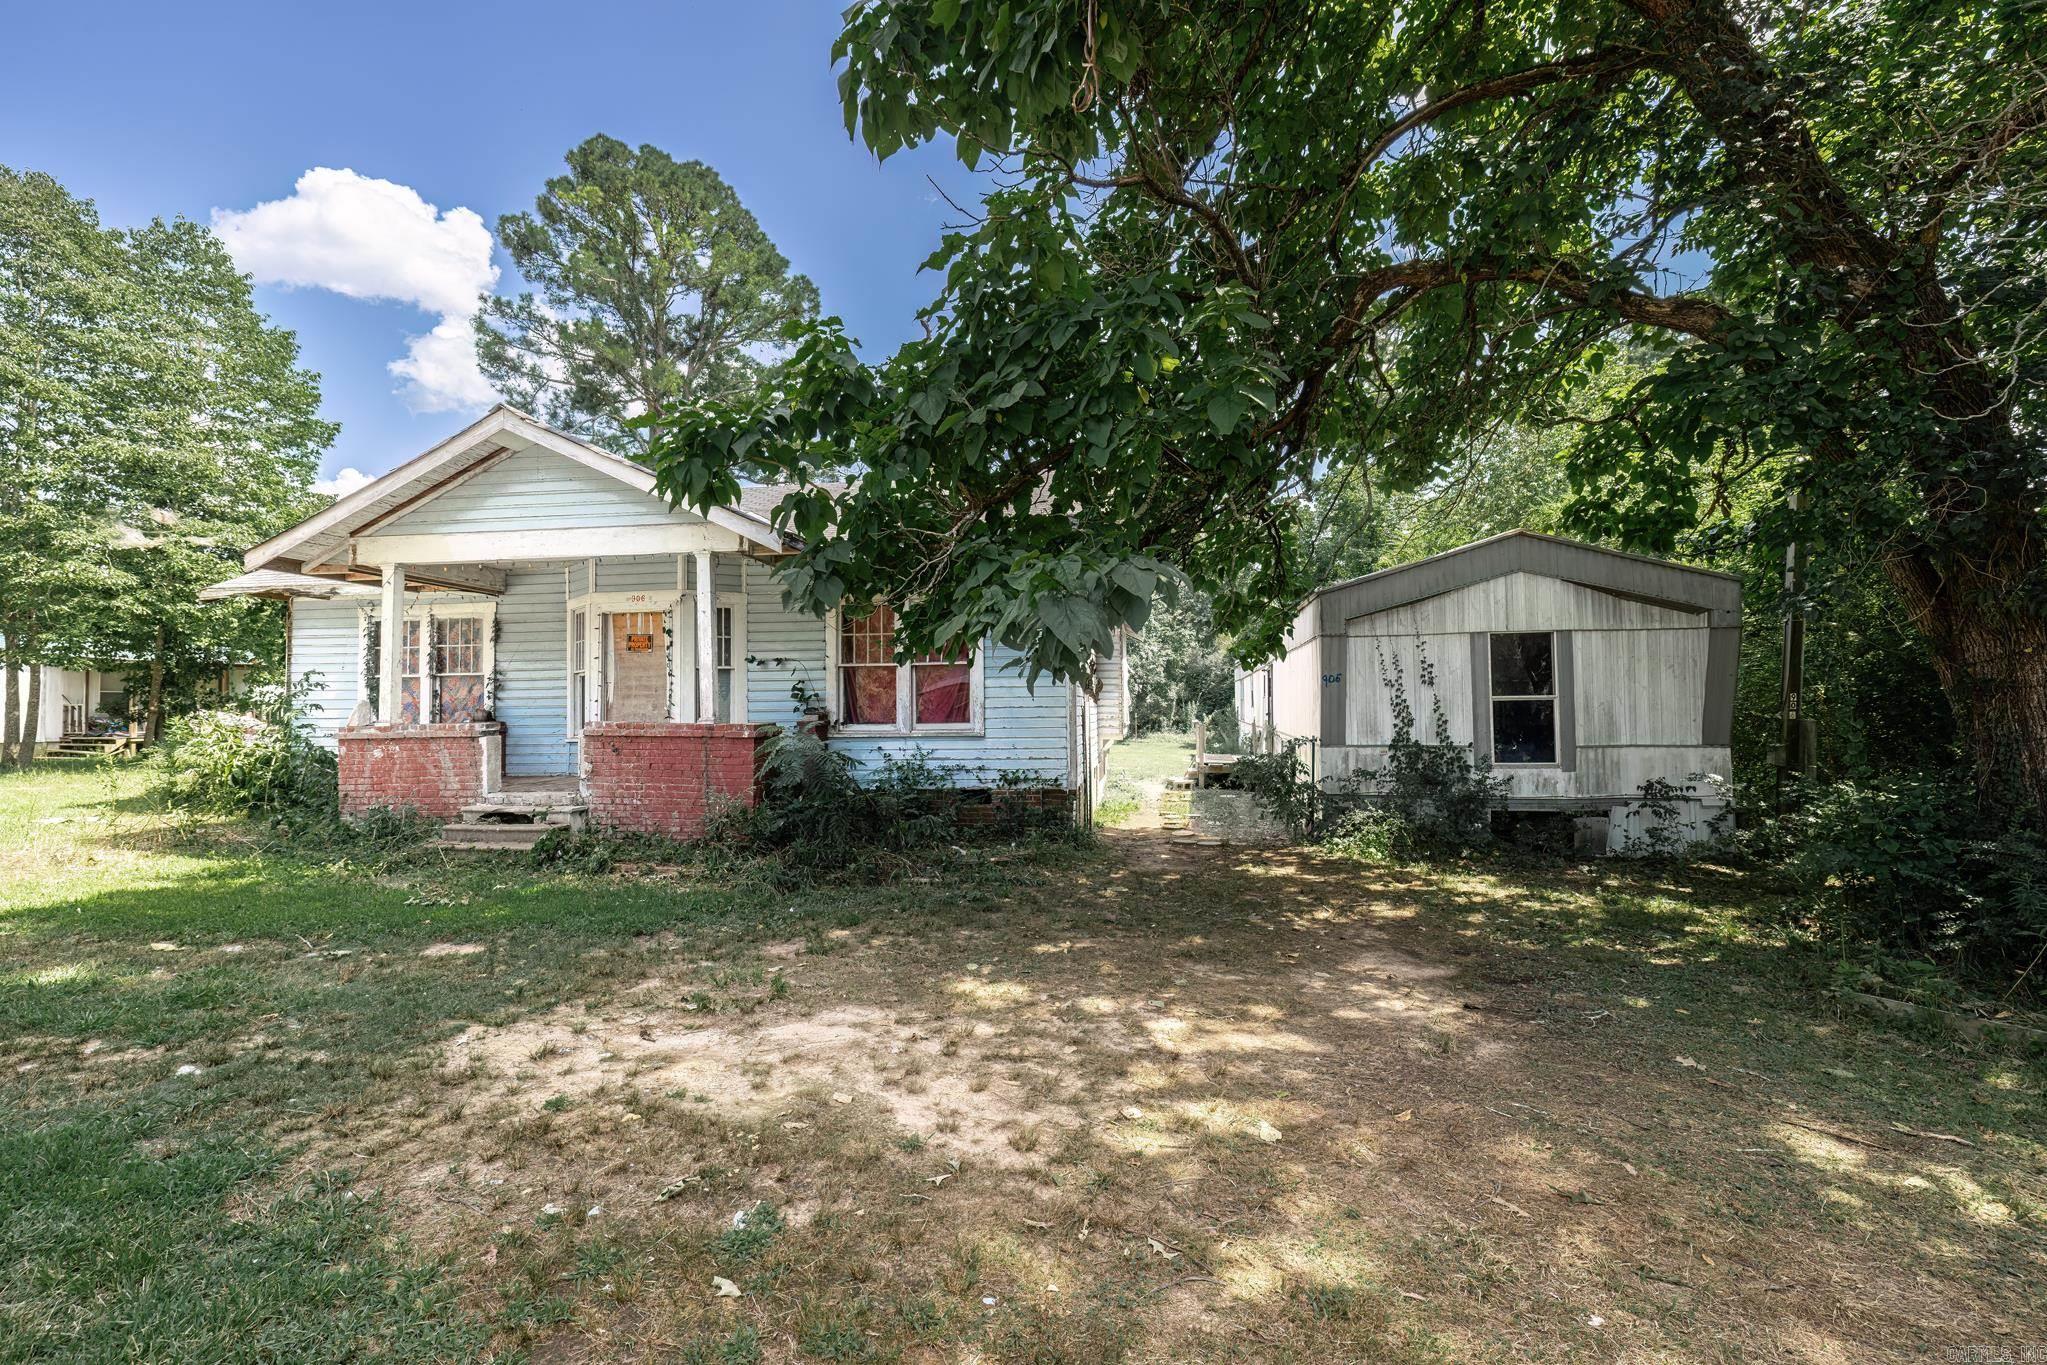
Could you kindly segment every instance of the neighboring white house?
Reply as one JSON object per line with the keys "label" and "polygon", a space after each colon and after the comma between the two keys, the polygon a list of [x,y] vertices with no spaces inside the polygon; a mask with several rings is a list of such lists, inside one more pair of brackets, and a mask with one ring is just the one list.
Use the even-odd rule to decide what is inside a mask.
{"label": "neighboring white house", "polygon": [[1239,717],[1254,745],[1267,750],[1292,738],[1308,740],[1316,779],[1325,786],[1384,765],[1397,730],[1394,688],[1405,689],[1416,739],[1433,744],[1439,715],[1451,744],[1471,747],[1506,781],[1508,809],[1576,812],[1607,819],[1606,836],[1616,850],[1643,833],[1642,785],[1653,780],[1696,789],[1680,806],[1684,834],[1695,838],[1724,810],[1741,616],[1741,585],[1735,577],[1522,530],[1320,589],[1303,605],[1288,636],[1285,656],[1237,677]]}
{"label": "neighboring white house", "polygon": [[[1102,669],[1116,681],[1112,714],[1084,690],[1043,680],[1033,689],[1014,652],[988,643],[964,658],[895,663],[888,610],[822,619],[786,609],[769,566],[791,550],[770,519],[784,489],[746,488],[739,505],[698,514],[669,507],[645,468],[500,406],[467,429],[245,555],[246,573],[202,594],[283,596],[290,603],[289,674],[316,680],[314,726],[322,742],[342,750],[344,803],[393,805],[412,785],[464,787],[415,802],[431,812],[483,795],[517,787],[580,790],[595,817],[632,825],[634,800],[655,806],[691,798],[668,789],[673,772],[715,769],[734,726],[797,725],[809,704],[829,717],[829,741],[873,772],[884,758],[922,752],[962,787],[995,787],[1025,779],[1091,798],[1104,744],[1121,732],[1121,654]],[[474,745],[457,778],[417,775],[421,746]],[[670,811],[643,823],[682,832],[691,821]]]}
{"label": "neighboring white house", "polygon": [[[122,672],[40,665],[41,680],[33,738],[40,749],[56,745],[64,736],[82,734],[95,714],[125,723],[130,705],[129,683]],[[30,669],[24,666],[15,668],[15,702],[22,716],[27,717]]]}

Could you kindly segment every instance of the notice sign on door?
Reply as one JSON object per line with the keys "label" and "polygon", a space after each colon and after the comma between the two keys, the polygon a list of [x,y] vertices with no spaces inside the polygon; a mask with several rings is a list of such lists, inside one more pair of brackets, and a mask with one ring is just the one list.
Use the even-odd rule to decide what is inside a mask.
{"label": "notice sign on door", "polygon": [[626,637],[626,653],[638,653],[653,652],[653,638],[651,633],[628,633]]}

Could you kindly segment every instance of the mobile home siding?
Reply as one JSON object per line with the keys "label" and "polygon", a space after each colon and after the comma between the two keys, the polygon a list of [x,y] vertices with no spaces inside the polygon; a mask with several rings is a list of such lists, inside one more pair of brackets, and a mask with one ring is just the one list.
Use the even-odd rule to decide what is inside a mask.
{"label": "mobile home siding", "polygon": [[[1392,737],[1391,680],[1403,681],[1414,713],[1415,737],[1434,743],[1434,716],[1439,705],[1452,743],[1486,747],[1490,727],[1478,725],[1476,708],[1490,705],[1483,651],[1472,642],[1494,632],[1551,631],[1559,633],[1558,686],[1567,694],[1559,711],[1559,762],[1556,766],[1500,768],[1514,798],[1628,797],[1651,775],[1680,782],[1694,772],[1726,772],[1727,751],[1701,744],[1710,635],[1708,614],[1633,599],[1534,573],[1517,572],[1348,620],[1343,741],[1325,754],[1323,775],[1334,778],[1384,765]],[[1423,683],[1423,653],[1435,685]]]}

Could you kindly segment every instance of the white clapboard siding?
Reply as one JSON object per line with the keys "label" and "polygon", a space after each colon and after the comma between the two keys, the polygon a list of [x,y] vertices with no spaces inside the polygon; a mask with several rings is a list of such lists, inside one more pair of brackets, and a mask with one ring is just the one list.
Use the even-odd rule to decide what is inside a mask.
{"label": "white clapboard siding", "polygon": [[800,707],[791,695],[792,686],[800,680],[815,694],[826,695],[825,660],[825,621],[783,607],[781,589],[765,566],[754,566],[747,573],[747,653],[750,657],[746,679],[749,717],[754,722],[793,725],[800,715]]}
{"label": "white clapboard siding", "polygon": [[701,521],[697,515],[670,509],[663,500],[547,450],[531,449],[510,456],[376,529],[382,535],[552,529],[572,527],[643,525]]}
{"label": "white clapboard siding", "polygon": [[[678,588],[678,555],[650,555],[644,556],[602,558],[595,561],[596,581],[593,591],[600,593],[652,592],[673,594]],[[680,556],[682,572],[688,582],[690,556]]]}
{"label": "white clapboard siding", "polygon": [[[1417,636],[1353,637],[1347,642],[1345,735],[1352,745],[1385,745],[1395,739],[1390,681],[1402,679],[1413,714],[1413,737],[1424,743],[1435,743],[1435,703],[1440,703],[1452,743],[1469,744],[1473,736],[1472,711],[1471,648],[1469,634],[1431,634]],[[1435,686],[1423,683],[1422,656],[1425,652]]]}
{"label": "white clapboard siding", "polygon": [[1577,735],[1579,745],[1641,745],[1696,746],[1701,743],[1708,637],[1706,629],[1624,630],[1576,630],[1572,637]]}
{"label": "white clapboard siding", "polygon": [[326,747],[333,749],[337,732],[344,727],[361,696],[360,683],[363,619],[356,602],[298,598],[291,602],[289,656],[294,684],[311,680],[309,723],[316,738]]}
{"label": "white clapboard siding", "polygon": [[[952,769],[955,785],[974,786],[993,783],[1002,772],[1023,772],[1036,778],[1066,782],[1069,765],[1070,688],[1044,676],[1034,690],[1026,687],[1014,650],[990,649],[983,666],[985,735],[979,736],[834,736],[832,745],[856,758],[862,778],[872,777],[886,755],[907,756],[921,748],[933,762]],[[791,690],[799,680],[818,696],[831,694],[826,675],[826,621],[784,608],[780,588],[764,565],[747,569],[748,618],[747,631],[749,717],[754,721],[793,724],[800,712]]]}
{"label": "white clapboard siding", "polygon": [[1638,601],[1538,574],[1519,572],[1430,597],[1423,601],[1349,620],[1347,629],[1352,636],[1488,631],[1555,630],[1616,630],[1688,627],[1706,624],[1703,613],[1690,613]]}

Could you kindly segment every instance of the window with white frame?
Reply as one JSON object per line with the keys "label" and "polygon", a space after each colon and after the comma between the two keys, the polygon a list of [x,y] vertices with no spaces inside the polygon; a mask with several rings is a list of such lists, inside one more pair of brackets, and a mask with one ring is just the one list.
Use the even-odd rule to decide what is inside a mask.
{"label": "window with white frame", "polygon": [[[410,610],[400,629],[398,721],[454,723],[488,719],[491,711],[490,682],[493,649],[491,634],[494,612],[488,604],[456,607],[421,607]],[[383,624],[377,616],[365,615],[364,692],[374,715],[381,709]]]}
{"label": "window with white frame", "polygon": [[1489,642],[1491,723],[1494,763],[1506,765],[1546,765],[1558,762],[1555,638],[1551,632],[1492,633]]}
{"label": "window with white frame", "polygon": [[734,699],[738,679],[737,668],[738,660],[735,635],[738,613],[734,606],[721,603],[714,608],[715,721],[728,722],[734,718]]}
{"label": "window with white frame", "polygon": [[845,729],[923,733],[972,732],[978,724],[980,672],[977,659],[966,649],[922,655],[901,666],[894,660],[895,615],[887,605],[878,605],[863,615],[840,612],[836,630],[836,726]]}
{"label": "window with white frame", "polygon": [[588,635],[588,613],[582,610],[570,612],[568,654],[569,691],[568,704],[568,731],[570,735],[580,734],[585,718],[588,714],[590,649]]}
{"label": "window with white frame", "polygon": [[437,616],[432,619],[433,679],[433,714],[438,721],[461,722],[483,719],[487,710],[487,690],[484,658],[485,634],[483,619],[471,616]]}

